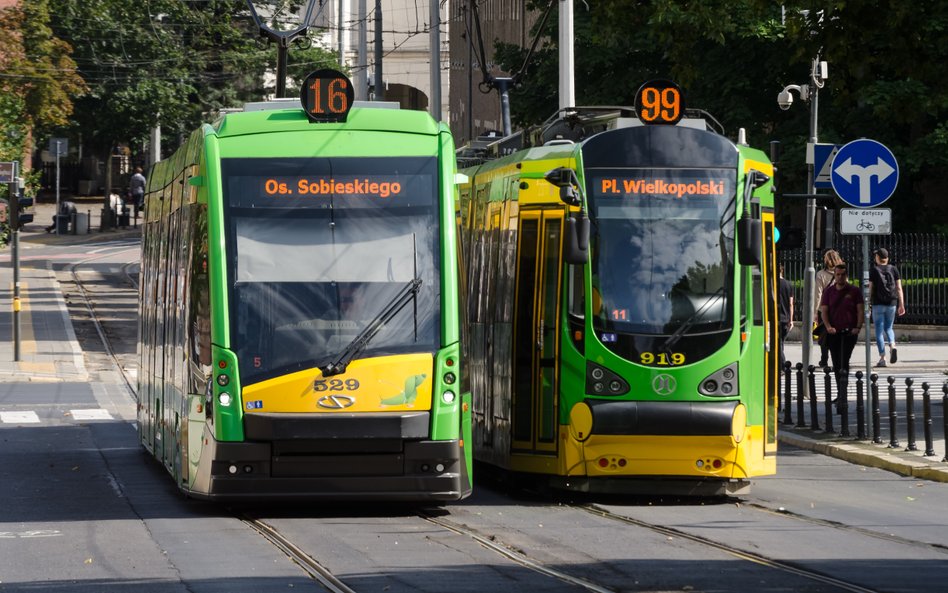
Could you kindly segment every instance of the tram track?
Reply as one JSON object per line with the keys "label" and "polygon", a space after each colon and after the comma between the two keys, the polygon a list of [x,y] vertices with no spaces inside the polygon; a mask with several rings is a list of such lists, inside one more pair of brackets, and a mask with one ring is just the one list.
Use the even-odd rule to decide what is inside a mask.
{"label": "tram track", "polygon": [[[737,559],[828,586],[836,590],[857,593],[880,593],[879,589],[870,588],[807,568],[676,528],[615,513],[597,504],[562,504],[560,506],[657,533],[669,538],[684,540],[731,556]],[[451,533],[465,537],[490,552],[533,572],[593,593],[613,593],[621,589],[550,566],[522,549],[507,543],[503,532],[464,525],[462,516],[454,521],[428,512],[418,512],[416,516],[428,524]],[[104,283],[112,286],[106,291],[98,290],[83,278],[82,268],[108,256],[108,253],[96,255],[69,265],[66,270],[82,300],[82,308],[95,328],[95,333],[102,342],[103,352],[120,375],[133,397],[137,395],[136,383],[127,371],[127,365],[117,353],[111,337],[116,335],[109,325],[119,322],[113,318],[109,321],[101,318],[93,301],[95,297],[108,293],[114,298],[116,282]],[[260,518],[235,512],[233,516],[282,552],[312,579],[330,592],[356,592],[304,549],[304,545],[283,534],[278,528]],[[761,504],[744,504],[757,511],[778,515],[824,527],[844,530],[901,544],[928,547],[947,554],[945,546],[924,544],[869,530],[773,509]],[[138,262],[123,263],[120,270],[121,281],[128,293],[118,298],[137,297],[138,286],[133,271]]]}
{"label": "tram track", "polygon": [[684,539],[728,554],[734,557],[760,565],[814,581],[836,587],[842,590],[854,593],[883,593],[878,590],[836,578],[816,571],[775,559],[685,531],[680,529],[649,522],[615,513],[594,504],[570,506],[594,515],[656,532],[667,537]]}

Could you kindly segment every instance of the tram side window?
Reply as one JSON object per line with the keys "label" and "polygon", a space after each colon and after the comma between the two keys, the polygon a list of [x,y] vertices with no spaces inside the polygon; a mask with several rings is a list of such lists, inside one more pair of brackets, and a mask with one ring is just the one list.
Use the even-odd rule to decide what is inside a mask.
{"label": "tram side window", "polygon": [[763,325],[763,308],[762,279],[760,269],[756,266],[753,270],[752,287],[753,311],[753,321],[754,325]]}
{"label": "tram side window", "polygon": [[568,310],[570,315],[583,320],[585,313],[584,276],[582,266],[572,265],[568,265]]}
{"label": "tram side window", "polygon": [[211,359],[210,298],[208,259],[207,206],[203,204],[194,204],[191,209],[192,214],[190,218],[192,243],[190,269],[190,301],[188,325],[191,340],[190,349],[191,361],[207,373],[210,372]]}

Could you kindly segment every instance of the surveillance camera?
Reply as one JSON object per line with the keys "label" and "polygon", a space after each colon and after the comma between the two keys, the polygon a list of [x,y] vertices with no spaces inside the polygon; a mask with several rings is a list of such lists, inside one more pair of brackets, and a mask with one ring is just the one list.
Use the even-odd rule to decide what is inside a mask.
{"label": "surveillance camera", "polygon": [[791,106],[793,102],[793,97],[789,90],[785,89],[778,94],[777,100],[779,107],[783,110],[788,110]]}

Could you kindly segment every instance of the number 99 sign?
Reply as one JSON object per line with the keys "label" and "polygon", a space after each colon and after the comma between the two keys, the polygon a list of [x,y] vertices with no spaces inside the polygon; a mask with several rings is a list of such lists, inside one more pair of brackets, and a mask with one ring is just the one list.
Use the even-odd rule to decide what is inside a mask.
{"label": "number 99 sign", "polygon": [[643,123],[649,125],[655,124],[674,125],[682,118],[684,109],[682,94],[677,84],[667,80],[655,80],[644,83],[635,94],[635,106],[636,114]]}
{"label": "number 99 sign", "polygon": [[353,103],[354,91],[350,80],[341,72],[331,69],[321,69],[308,75],[303,82],[300,93],[300,99],[304,110],[311,121],[316,122],[344,122]]}

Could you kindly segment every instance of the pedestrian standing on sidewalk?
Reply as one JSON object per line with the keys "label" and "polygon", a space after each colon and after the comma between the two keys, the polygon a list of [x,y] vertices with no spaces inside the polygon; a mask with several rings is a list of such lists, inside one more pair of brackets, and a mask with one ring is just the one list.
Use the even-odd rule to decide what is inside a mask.
{"label": "pedestrian standing on sidewalk", "polygon": [[869,277],[870,287],[872,320],[875,327],[875,335],[878,353],[880,357],[875,367],[887,367],[885,356],[886,337],[890,348],[890,363],[896,363],[898,358],[894,331],[893,327],[896,315],[902,316],[905,312],[903,292],[899,272],[896,266],[889,264],[889,253],[884,247],[874,250],[875,265],[870,269]]}
{"label": "pedestrian standing on sidewalk", "polygon": [[848,371],[850,359],[858,339],[858,335],[862,327],[863,321],[864,301],[861,290],[848,282],[848,272],[845,264],[839,264],[834,269],[835,282],[824,290],[820,305],[821,316],[827,332],[827,343],[835,372]]}
{"label": "pedestrian standing on sidewalk", "polygon": [[[813,322],[822,327],[822,320],[820,310],[820,305],[823,293],[826,287],[834,283],[834,270],[836,266],[845,263],[837,251],[830,249],[824,253],[823,260],[823,268],[816,273],[814,285],[814,318]],[[825,330],[821,336],[818,342],[821,352],[819,367],[828,367],[828,348]]]}
{"label": "pedestrian standing on sidewalk", "polygon": [[142,167],[136,167],[133,174],[130,179],[129,184],[129,192],[134,210],[134,216],[137,218],[144,204],[144,199],[146,184],[146,179],[143,174]]}
{"label": "pedestrian standing on sidewalk", "polygon": [[791,284],[788,280],[784,278],[784,265],[782,262],[779,266],[778,295],[778,317],[780,336],[779,351],[780,369],[783,370],[786,358],[784,345],[789,332],[793,327],[793,310],[794,304],[793,289]]}

